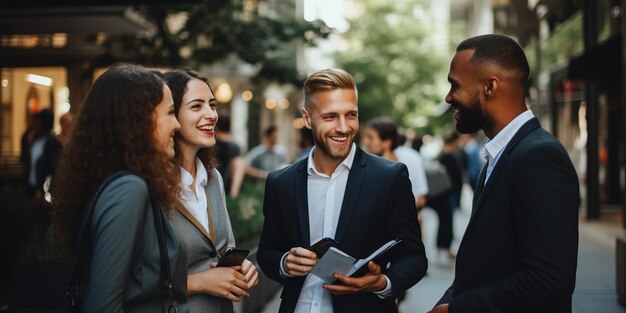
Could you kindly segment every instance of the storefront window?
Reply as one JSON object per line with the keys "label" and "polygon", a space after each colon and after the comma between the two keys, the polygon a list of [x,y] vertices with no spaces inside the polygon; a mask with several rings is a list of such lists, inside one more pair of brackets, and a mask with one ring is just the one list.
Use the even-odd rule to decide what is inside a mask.
{"label": "storefront window", "polygon": [[49,109],[53,110],[55,118],[54,130],[59,131],[59,117],[68,111],[70,107],[69,100],[69,93],[67,85],[67,70],[63,67],[42,67],[40,68],[0,68],[0,157],[0,166],[3,170],[7,167],[15,166],[19,157],[21,137],[27,128],[32,115],[43,109]]}

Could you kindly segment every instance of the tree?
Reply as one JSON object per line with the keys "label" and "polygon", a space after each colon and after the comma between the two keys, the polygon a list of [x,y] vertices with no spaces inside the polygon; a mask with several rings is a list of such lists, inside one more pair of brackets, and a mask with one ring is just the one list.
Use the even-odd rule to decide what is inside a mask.
{"label": "tree", "polygon": [[[124,61],[156,66],[186,66],[197,68],[230,58],[236,58],[257,68],[256,77],[281,83],[290,83],[300,86],[303,80],[296,71],[295,52],[293,44],[314,45],[319,38],[325,38],[331,31],[321,22],[309,23],[296,19],[293,2],[279,2],[260,0],[203,0],[196,3],[144,5],[136,8],[142,17],[153,26],[152,30],[146,33],[116,36],[109,39],[106,43],[108,53],[97,63],[101,65],[119,61]],[[182,27],[172,27],[174,20],[183,21]],[[263,8],[269,7],[271,12],[267,14],[260,14]],[[272,12],[277,13],[275,17],[271,17]]]}
{"label": "tree", "polygon": [[364,15],[355,20],[350,21],[350,29],[344,36],[348,43],[349,48],[337,55],[339,65],[354,75],[359,88],[359,99],[360,115],[364,121],[379,116],[391,116],[402,126],[419,129],[423,132],[432,133],[451,121],[450,115],[441,113],[440,105],[447,91],[446,75],[450,58],[449,43],[446,38],[433,38],[432,34],[435,27],[444,28],[449,26],[434,21],[424,12],[428,9],[429,1],[423,0],[398,0],[394,1],[378,0],[366,0]]}

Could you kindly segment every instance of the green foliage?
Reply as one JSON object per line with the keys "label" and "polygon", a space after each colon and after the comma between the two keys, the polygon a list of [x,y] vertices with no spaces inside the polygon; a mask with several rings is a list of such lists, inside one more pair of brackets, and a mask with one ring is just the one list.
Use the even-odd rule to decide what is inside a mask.
{"label": "green foliage", "polygon": [[264,187],[262,183],[245,181],[236,200],[227,195],[226,201],[230,219],[233,228],[233,232],[238,245],[246,242],[252,239],[256,239],[260,234],[263,227],[264,217],[262,211],[263,207]]}
{"label": "green foliage", "polygon": [[393,118],[402,126],[419,129],[424,132],[432,132],[451,121],[450,115],[444,114],[438,117],[435,107],[444,100],[447,86],[446,77],[450,57],[449,42],[432,34],[434,30],[449,27],[437,21],[431,21],[427,14],[429,1],[399,0],[395,1],[377,0],[367,0],[364,4],[366,8],[364,15],[350,22],[350,31],[343,35],[349,44],[349,49],[337,55],[338,65],[355,75],[359,89],[359,107],[362,122],[374,117],[386,115]]}
{"label": "green foliage", "polygon": [[[146,21],[155,26],[154,30],[147,33],[116,36],[106,42],[108,53],[99,63],[106,64],[118,61],[124,61],[156,66],[185,66],[198,69],[202,65],[207,65],[233,57],[254,66],[257,71],[257,78],[299,85],[303,82],[296,70],[294,44],[314,45],[319,38],[324,38],[330,33],[330,29],[320,22],[309,23],[296,19],[294,4],[289,2],[234,0],[204,0],[199,3],[189,4],[151,5],[136,7]],[[268,14],[259,14],[259,7],[272,7],[268,10],[277,14],[275,18]],[[183,22],[182,27],[173,27],[172,19]]]}

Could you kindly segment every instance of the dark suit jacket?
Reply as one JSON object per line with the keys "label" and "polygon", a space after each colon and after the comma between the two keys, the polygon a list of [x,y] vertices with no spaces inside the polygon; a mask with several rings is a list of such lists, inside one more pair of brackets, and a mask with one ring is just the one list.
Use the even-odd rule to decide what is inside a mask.
{"label": "dark suit jacket", "polygon": [[[393,296],[384,300],[372,293],[336,296],[332,297],[334,312],[398,312],[394,299],[416,283],[425,275],[427,264],[416,215],[415,203],[405,164],[389,161],[366,153],[358,148],[349,175],[335,237],[340,249],[356,258],[365,258],[383,244],[393,239],[401,239],[402,243],[391,251],[391,267],[382,271],[391,280]],[[307,189],[307,158],[284,169],[273,172],[267,177],[264,204],[265,221],[258,252],[258,263],[267,276],[283,285],[282,300],[280,312],[291,312],[295,309],[305,277],[283,278],[279,273],[280,262],[283,255],[293,247],[310,247]]]}
{"label": "dark suit jacket", "polygon": [[579,185],[577,175],[565,149],[555,138],[540,127],[538,120],[534,118],[523,125],[506,147],[487,182],[483,187],[485,172],[484,167],[475,192],[472,215],[458,252],[455,281],[438,303],[449,303],[449,312],[534,312],[571,312],[571,299],[575,284],[578,242]]}

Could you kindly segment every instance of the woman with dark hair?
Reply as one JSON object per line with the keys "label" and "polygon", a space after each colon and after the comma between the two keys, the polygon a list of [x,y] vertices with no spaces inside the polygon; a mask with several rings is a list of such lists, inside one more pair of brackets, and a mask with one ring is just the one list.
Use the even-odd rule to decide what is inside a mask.
{"label": "woman with dark hair", "polygon": [[215,129],[218,119],[216,108],[217,102],[206,78],[193,70],[184,69],[169,72],[164,75],[167,83],[172,92],[176,115],[181,126],[175,137],[175,163],[180,166],[181,178],[180,204],[168,214],[171,224],[185,243],[187,256],[189,307],[191,312],[234,312],[233,301],[238,302],[243,297],[249,296],[247,290],[258,283],[258,274],[254,265],[246,259],[241,266],[231,267],[214,267],[227,248],[235,247],[235,242],[226,206],[224,184],[216,165],[215,144]]}
{"label": "woman with dark hair", "polygon": [[[160,75],[138,66],[118,65],[109,69],[95,81],[78,112],[74,129],[62,153],[57,172],[53,204],[63,225],[62,232],[67,243],[74,241],[81,222],[81,214],[90,209],[90,203],[102,184],[115,174],[125,170],[131,174],[115,178],[102,191],[95,204],[91,222],[87,224],[87,247],[90,254],[84,293],[83,312],[163,312],[174,303],[180,312],[187,312],[185,256],[184,247],[167,221],[158,223],[162,208],[171,208],[177,201],[179,170],[170,162],[174,155],[173,137],[179,126],[175,117],[171,92]],[[164,292],[164,273],[169,272],[162,264],[168,262],[172,286],[170,295]],[[161,232],[164,244],[159,244]],[[166,258],[162,259],[161,247]]]}

